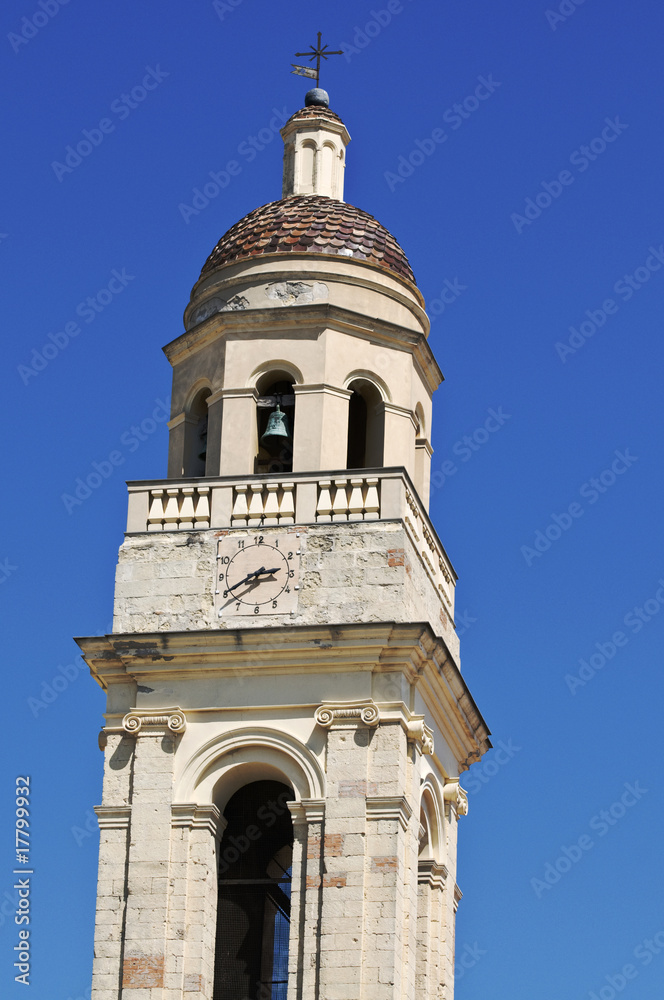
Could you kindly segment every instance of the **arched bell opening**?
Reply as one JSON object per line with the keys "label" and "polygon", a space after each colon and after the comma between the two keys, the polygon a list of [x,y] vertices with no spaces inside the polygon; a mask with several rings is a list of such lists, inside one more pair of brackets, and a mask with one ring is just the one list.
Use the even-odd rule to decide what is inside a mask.
{"label": "arched bell opening", "polygon": [[244,1000],[249,997],[264,1000],[286,1000],[287,993],[293,834],[292,823],[287,803],[295,798],[293,790],[282,782],[273,780],[257,780],[242,786],[229,798],[223,813],[226,824],[219,847],[218,862],[218,897],[213,1000]]}
{"label": "arched bell opening", "polygon": [[349,384],[348,388],[351,392],[349,403],[349,413],[346,468],[350,469],[377,468],[383,466],[385,420],[383,399],[377,387],[367,379],[356,379]]}
{"label": "arched bell opening", "polygon": [[254,473],[259,474],[280,474],[292,472],[293,462],[293,436],[295,413],[295,399],[292,377],[287,372],[271,372],[266,374],[258,381],[257,420],[258,451],[255,460]]}
{"label": "arched bell opening", "polygon": [[184,477],[199,477],[206,476],[207,452],[208,416],[208,399],[211,394],[210,388],[202,388],[195,395],[185,414],[185,431],[183,473]]}

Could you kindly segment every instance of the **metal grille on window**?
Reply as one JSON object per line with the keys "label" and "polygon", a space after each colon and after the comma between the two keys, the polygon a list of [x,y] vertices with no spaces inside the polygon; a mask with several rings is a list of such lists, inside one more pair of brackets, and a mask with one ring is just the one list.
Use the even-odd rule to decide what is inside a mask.
{"label": "metal grille on window", "polygon": [[292,851],[292,824],[286,802],[295,796],[287,786],[275,781],[258,781],[245,786],[233,795],[223,812],[228,822],[219,849],[219,885],[214,985],[214,1000],[286,1000],[290,911]]}

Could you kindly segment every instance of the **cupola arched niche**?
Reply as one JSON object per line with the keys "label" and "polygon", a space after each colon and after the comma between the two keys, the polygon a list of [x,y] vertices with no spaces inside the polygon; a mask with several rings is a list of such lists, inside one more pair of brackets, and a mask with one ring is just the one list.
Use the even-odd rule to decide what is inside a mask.
{"label": "cupola arched niche", "polygon": [[357,373],[347,379],[345,387],[350,393],[348,404],[348,421],[346,467],[350,469],[380,468],[384,463],[385,415],[385,404],[387,392],[377,379],[365,373]]}

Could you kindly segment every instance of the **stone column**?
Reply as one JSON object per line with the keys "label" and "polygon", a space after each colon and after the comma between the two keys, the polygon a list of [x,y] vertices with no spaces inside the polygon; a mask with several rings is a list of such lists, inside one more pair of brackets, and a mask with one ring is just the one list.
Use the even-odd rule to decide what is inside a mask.
{"label": "stone column", "polygon": [[365,871],[365,925],[363,967],[363,984],[365,991],[377,1000],[395,1000],[401,996],[413,996],[414,972],[409,945],[415,942],[416,886],[413,877],[410,841],[418,842],[411,799],[412,771],[407,736],[399,722],[380,725],[375,735],[371,763],[372,784],[377,793],[367,797],[366,806],[367,813]]}
{"label": "stone column", "polygon": [[166,956],[166,933],[168,909],[171,839],[171,810],[174,758],[178,734],[185,729],[184,715],[178,709],[165,709],[161,714],[134,709],[123,719],[123,728],[136,737],[132,783],[130,838],[128,853],[127,891],[122,972],[122,1000],[157,1000],[164,996]]}
{"label": "stone column", "polygon": [[455,951],[455,926],[457,909],[462,895],[456,882],[456,867],[458,820],[460,816],[468,814],[468,800],[466,792],[460,787],[458,779],[446,782],[443,791],[446,815],[447,842],[446,846],[449,869],[448,885],[445,894],[445,921],[444,934],[441,944],[441,980],[446,984],[442,1000],[453,1000]]}
{"label": "stone column", "polygon": [[215,805],[173,804],[172,809],[172,838],[169,881],[170,885],[166,939],[165,987],[179,997],[194,994],[198,1000],[212,1000],[213,990],[218,886],[217,882],[216,843],[226,823]]}
{"label": "stone column", "polygon": [[365,901],[366,802],[368,794],[375,794],[378,789],[368,780],[371,745],[379,718],[377,708],[370,704],[349,704],[337,706],[323,706],[316,711],[316,722],[329,729],[326,756],[327,795],[322,848],[322,868],[318,882],[310,882],[310,888],[320,887],[320,997],[326,1000],[358,1000],[362,994],[362,968],[364,959]]}
{"label": "stone column", "polygon": [[416,995],[419,1000],[440,1000],[439,985],[441,980],[440,959],[440,951],[444,933],[445,908],[444,890],[447,868],[432,859],[424,859],[418,861],[418,899],[417,922],[416,977]]}
{"label": "stone column", "polygon": [[387,467],[404,465],[411,479],[415,480],[415,437],[417,425],[414,414],[411,410],[389,403],[384,403],[384,441],[383,464]]}
{"label": "stone column", "polygon": [[294,834],[291,897],[291,922],[290,926],[288,1000],[315,1000],[319,995],[320,963],[319,941],[320,925],[320,909],[323,832],[324,800],[305,799],[300,802],[289,802]]}
{"label": "stone column", "polygon": [[294,391],[296,398],[294,436],[293,471],[340,470],[346,469],[348,422],[348,402],[351,392],[323,384],[311,385],[294,385]]}
{"label": "stone column", "polygon": [[257,434],[256,393],[255,389],[223,389],[221,393],[223,400],[223,414],[221,424],[221,446],[220,453],[222,457],[219,473],[223,476],[230,475],[237,476],[254,474],[254,462],[258,449]]}
{"label": "stone column", "polygon": [[208,414],[206,469],[206,476],[219,476],[221,465],[221,441],[223,410],[223,395],[221,391],[216,391],[207,398]]}
{"label": "stone column", "polygon": [[91,1000],[117,1000],[121,986],[121,977],[126,896],[128,837],[131,809],[129,804],[134,740],[121,733],[101,733],[100,746],[105,750],[103,805],[96,808],[100,830],[100,839],[92,989]]}

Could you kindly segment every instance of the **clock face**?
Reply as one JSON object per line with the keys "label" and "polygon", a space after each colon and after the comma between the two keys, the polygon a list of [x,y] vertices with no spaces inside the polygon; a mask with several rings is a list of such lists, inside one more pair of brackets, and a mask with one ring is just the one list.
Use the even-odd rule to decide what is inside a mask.
{"label": "clock face", "polygon": [[220,539],[218,544],[216,596],[219,617],[228,615],[249,614],[256,616],[288,613],[296,609],[299,586],[299,564],[300,558],[299,539],[292,534],[267,535],[257,534],[241,537],[230,535]]}

